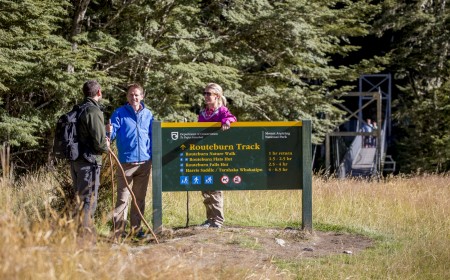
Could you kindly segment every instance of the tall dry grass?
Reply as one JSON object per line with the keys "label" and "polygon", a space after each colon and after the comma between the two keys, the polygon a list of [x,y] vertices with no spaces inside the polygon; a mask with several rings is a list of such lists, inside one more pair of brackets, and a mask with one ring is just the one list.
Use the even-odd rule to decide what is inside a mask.
{"label": "tall dry grass", "polygon": [[[155,255],[146,253],[144,249],[138,249],[128,244],[114,244],[108,239],[99,239],[96,245],[83,241],[77,234],[76,227],[74,221],[51,208],[55,195],[55,188],[60,188],[59,184],[51,174],[39,173],[34,175],[25,177],[15,182],[0,180],[0,279],[150,279],[171,279],[180,277],[184,275],[195,275],[200,278],[210,273],[212,269],[200,270],[187,265],[185,261],[176,256],[168,254]],[[106,220],[107,212],[99,217],[97,226],[100,232],[107,227]]]}
{"label": "tall dry grass", "polygon": [[402,177],[389,178],[382,182],[370,182],[358,180],[332,180],[326,181],[316,177],[314,181],[313,215],[315,223],[320,223],[320,227],[335,226],[343,227],[351,231],[363,233],[378,239],[378,246],[356,257],[342,256],[333,257],[326,260],[313,260],[303,263],[288,265],[299,275],[308,275],[307,279],[450,279],[450,221],[448,217],[450,212],[450,180],[449,176],[425,175],[410,178]]}
{"label": "tall dry grass", "polygon": [[[450,279],[450,231],[449,176],[427,175],[408,178],[399,176],[380,182],[313,178],[313,219],[315,230],[341,230],[368,235],[377,240],[376,246],[356,255],[339,255],[299,261],[273,260],[280,268],[288,270],[299,279]],[[94,246],[85,246],[78,243],[73,221],[63,217],[51,207],[54,191],[58,184],[48,173],[37,173],[13,182],[4,180],[0,182],[0,279],[174,279],[211,279],[211,274],[220,279],[243,279],[249,274],[230,268],[219,273],[213,267],[206,269],[199,265],[189,264],[179,256],[168,253],[153,255],[131,244],[114,245],[101,240]],[[301,222],[301,191],[231,191],[225,193],[225,206],[226,224],[274,227],[299,226]],[[166,227],[185,226],[187,214],[186,206],[187,196],[185,192],[163,193],[163,222]],[[205,216],[201,196],[198,192],[190,192],[189,197],[189,221],[191,225],[201,223]],[[108,209],[101,209],[97,224],[100,234],[107,235],[109,230]],[[150,191],[146,213],[147,220],[151,221],[151,193]]]}

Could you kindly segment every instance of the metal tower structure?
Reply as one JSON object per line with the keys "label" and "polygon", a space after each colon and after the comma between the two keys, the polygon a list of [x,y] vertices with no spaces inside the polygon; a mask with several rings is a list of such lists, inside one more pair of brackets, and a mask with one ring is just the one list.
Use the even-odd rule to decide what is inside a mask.
{"label": "metal tower structure", "polygon": [[[368,74],[364,75],[361,75],[359,79],[359,92],[379,92],[381,95],[383,112],[382,112],[384,116],[383,123],[386,123],[386,131],[385,135],[387,136],[388,142],[390,142],[391,130],[391,105],[392,81],[391,74]],[[361,95],[359,99],[359,108],[362,108],[367,102],[371,100],[371,97]],[[359,112],[359,118],[363,120],[362,109]],[[381,123],[378,124],[381,125]]]}
{"label": "metal tower structure", "polygon": [[[372,75],[362,75],[359,80],[359,92],[351,92],[344,95],[340,98],[358,98],[358,108],[353,110],[341,103],[336,104],[348,113],[343,124],[345,130],[340,132],[340,126],[326,135],[325,144],[325,160],[326,170],[330,171],[334,169],[338,176],[342,178],[348,176],[378,177],[384,172],[391,172],[395,171],[395,162],[390,155],[386,155],[387,147],[390,141],[391,131],[391,74],[374,74]],[[354,137],[350,146],[345,148],[345,156],[340,155],[341,149],[337,146],[338,141],[331,141],[331,138],[338,140],[343,137]],[[363,126],[367,127],[369,123],[368,118],[377,122],[378,128],[370,131],[362,130]],[[363,139],[367,139],[368,136],[371,140],[370,145],[363,143]]]}

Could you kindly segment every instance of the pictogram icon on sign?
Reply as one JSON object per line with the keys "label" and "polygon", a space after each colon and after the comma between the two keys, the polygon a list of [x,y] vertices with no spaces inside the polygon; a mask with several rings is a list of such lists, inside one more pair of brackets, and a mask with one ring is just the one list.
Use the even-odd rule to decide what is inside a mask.
{"label": "pictogram icon on sign", "polygon": [[212,183],[213,185],[213,176],[211,175],[205,175],[204,179],[204,183],[207,184],[211,185]]}
{"label": "pictogram icon on sign", "polygon": [[201,184],[201,176],[197,175],[198,176],[192,176],[192,184]]}
{"label": "pictogram icon on sign", "polygon": [[237,175],[233,177],[233,181],[236,185],[237,184],[241,183],[242,180],[240,176],[238,175]]}
{"label": "pictogram icon on sign", "polygon": [[229,177],[225,175],[220,178],[222,179],[220,179],[223,184],[227,184],[229,181]]}
{"label": "pictogram icon on sign", "polygon": [[178,140],[179,136],[178,132],[171,132],[171,136],[172,140]]}
{"label": "pictogram icon on sign", "polygon": [[180,176],[180,185],[188,185],[189,183],[189,176]]}

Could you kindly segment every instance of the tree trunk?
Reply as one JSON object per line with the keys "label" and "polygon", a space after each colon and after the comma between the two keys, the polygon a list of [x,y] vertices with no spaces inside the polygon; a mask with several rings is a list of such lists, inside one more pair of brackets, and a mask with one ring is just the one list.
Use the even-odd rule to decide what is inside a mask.
{"label": "tree trunk", "polygon": [[[74,53],[77,49],[77,44],[74,39],[75,36],[81,33],[82,27],[82,23],[84,19],[87,8],[90,2],[90,0],[79,0],[75,1],[75,12],[73,16],[72,23],[72,28],[70,36],[70,40],[72,44],[72,50]],[[68,64],[67,70],[69,73],[73,73],[74,69],[73,65]]]}

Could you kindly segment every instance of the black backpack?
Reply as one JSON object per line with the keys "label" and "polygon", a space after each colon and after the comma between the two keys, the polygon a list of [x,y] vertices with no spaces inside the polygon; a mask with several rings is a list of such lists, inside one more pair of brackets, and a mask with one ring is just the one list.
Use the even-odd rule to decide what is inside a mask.
{"label": "black backpack", "polygon": [[54,141],[53,146],[53,153],[56,158],[61,159],[65,159],[73,161],[77,159],[82,152],[80,151],[78,135],[77,130],[77,123],[79,118],[86,109],[88,107],[92,105],[89,103],[85,103],[80,105],[75,105],[71,111],[59,117],[56,126]]}

